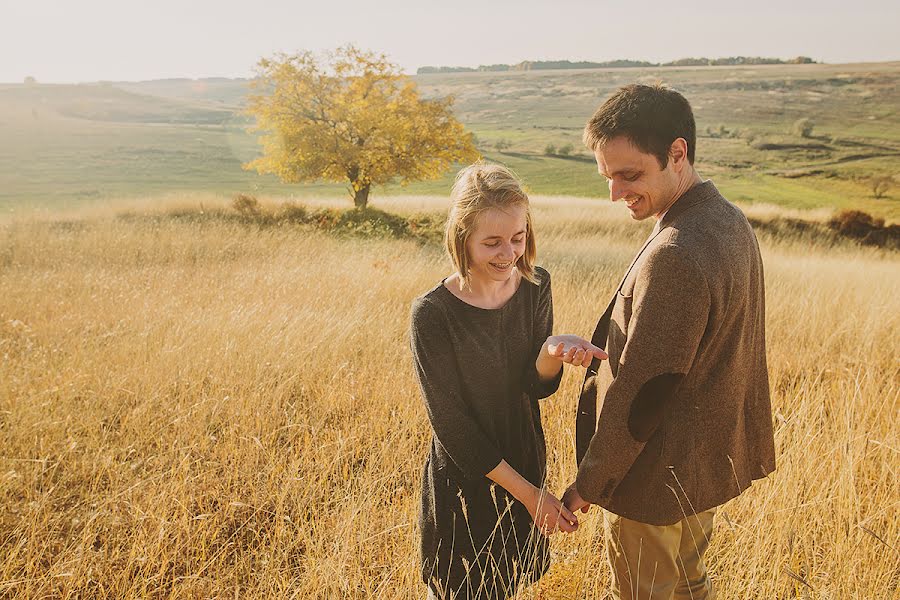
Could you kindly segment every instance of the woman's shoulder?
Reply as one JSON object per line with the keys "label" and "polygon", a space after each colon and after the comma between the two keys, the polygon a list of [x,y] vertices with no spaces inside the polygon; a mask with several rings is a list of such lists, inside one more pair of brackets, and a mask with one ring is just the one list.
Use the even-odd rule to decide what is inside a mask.
{"label": "woman's shoulder", "polygon": [[411,319],[414,326],[425,322],[432,321],[436,318],[441,317],[444,313],[443,307],[445,303],[446,296],[445,292],[449,292],[444,285],[444,281],[442,280],[429,290],[414,299],[411,305]]}
{"label": "woman's shoulder", "polygon": [[550,273],[542,266],[535,265],[534,270],[534,276],[536,280],[536,284],[523,279],[523,284],[527,284],[533,286],[538,291],[549,289],[551,278]]}

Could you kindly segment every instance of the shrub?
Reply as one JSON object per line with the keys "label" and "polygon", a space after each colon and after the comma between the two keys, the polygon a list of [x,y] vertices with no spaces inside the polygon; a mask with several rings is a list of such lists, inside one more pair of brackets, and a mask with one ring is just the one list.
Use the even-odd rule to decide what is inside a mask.
{"label": "shrub", "polygon": [[553,144],[548,144],[544,149],[544,154],[547,156],[552,156],[556,154],[557,150],[556,146]]}
{"label": "shrub", "polygon": [[889,176],[880,176],[871,178],[871,187],[873,192],[873,196],[877,199],[883,198],[886,193],[893,186],[893,178]]}
{"label": "shrub", "polygon": [[794,122],[792,129],[793,133],[802,137],[807,138],[811,137],[815,123],[810,118],[801,118]]}
{"label": "shrub", "polygon": [[856,210],[844,210],[833,216],[827,225],[840,234],[857,240],[863,244],[900,249],[900,225],[895,224],[885,225],[884,218],[876,218],[864,212]]}
{"label": "shrub", "polygon": [[282,205],[276,216],[276,220],[295,223],[304,223],[308,222],[309,216],[308,210],[303,206],[289,202]]}
{"label": "shrub", "polygon": [[728,130],[724,124],[720,124],[716,126],[707,126],[705,130],[707,137],[718,138],[730,137],[734,134]]}
{"label": "shrub", "polygon": [[233,198],[231,206],[240,216],[247,218],[254,218],[259,216],[261,211],[260,208],[259,203],[255,196],[241,193],[237,193]]}
{"label": "shrub", "polygon": [[571,144],[566,144],[558,148],[558,152],[559,156],[566,157],[570,156],[574,150],[574,146]]}

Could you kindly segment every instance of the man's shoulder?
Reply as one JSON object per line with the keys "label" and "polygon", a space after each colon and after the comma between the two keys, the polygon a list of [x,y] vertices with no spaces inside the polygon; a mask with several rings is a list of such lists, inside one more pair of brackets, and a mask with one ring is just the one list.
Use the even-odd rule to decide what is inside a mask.
{"label": "man's shoulder", "polygon": [[717,188],[711,186],[705,190],[703,201],[695,203],[688,209],[678,215],[672,224],[682,228],[705,227],[719,223],[740,222],[746,222],[746,218],[740,209],[721,194]]}
{"label": "man's shoulder", "polygon": [[698,262],[698,251],[687,237],[678,235],[674,232],[668,232],[664,229],[647,248],[641,260],[640,271],[642,276],[657,279],[663,278],[677,281],[681,280],[702,278],[704,270]]}
{"label": "man's shoulder", "polygon": [[661,243],[687,248],[695,253],[743,245],[747,244],[753,236],[752,227],[741,209],[729,201],[717,191],[702,202],[694,205],[680,214],[661,231]]}

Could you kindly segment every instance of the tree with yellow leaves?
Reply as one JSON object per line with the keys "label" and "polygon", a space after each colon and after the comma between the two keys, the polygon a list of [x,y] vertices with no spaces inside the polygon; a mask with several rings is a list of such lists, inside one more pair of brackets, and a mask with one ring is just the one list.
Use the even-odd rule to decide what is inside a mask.
{"label": "tree with yellow leaves", "polygon": [[471,162],[479,157],[471,136],[451,113],[451,98],[421,99],[414,83],[383,56],[347,45],[320,59],[308,51],[293,55],[280,54],[258,62],[258,78],[252,83],[256,92],[250,96],[247,112],[256,118],[255,130],[262,132],[263,155],[243,167],[277,175],[282,181],[295,183],[319,180],[349,181],[355,207],[365,208],[371,187],[397,180],[402,183],[438,177],[454,162]]}

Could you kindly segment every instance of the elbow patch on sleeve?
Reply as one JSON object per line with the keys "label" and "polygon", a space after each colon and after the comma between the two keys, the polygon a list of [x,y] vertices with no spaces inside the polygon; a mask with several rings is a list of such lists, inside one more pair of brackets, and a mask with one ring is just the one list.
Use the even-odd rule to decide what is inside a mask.
{"label": "elbow patch on sleeve", "polygon": [[647,442],[658,428],[661,423],[666,408],[674,398],[676,390],[684,375],[673,373],[666,373],[652,378],[643,385],[632,403],[628,419],[629,432],[636,441]]}

